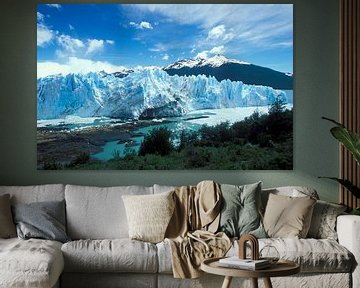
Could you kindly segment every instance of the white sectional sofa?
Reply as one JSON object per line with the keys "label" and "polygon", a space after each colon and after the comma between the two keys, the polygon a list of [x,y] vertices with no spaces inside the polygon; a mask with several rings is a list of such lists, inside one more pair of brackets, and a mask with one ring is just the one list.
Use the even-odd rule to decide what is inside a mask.
{"label": "white sectional sofa", "polygon": [[[66,200],[66,222],[67,234],[73,240],[64,244],[54,241],[36,239],[22,240],[17,238],[0,239],[0,288],[21,287],[73,287],[79,288],[104,287],[108,288],[117,287],[162,287],[166,288],[179,287],[221,287],[222,277],[207,274],[197,279],[174,279],[172,275],[171,250],[166,241],[155,244],[129,239],[127,220],[122,195],[133,195],[154,194],[167,191],[173,187],[155,185],[151,187],[136,186],[110,187],[103,188],[97,187],[53,184],[55,185],[21,186],[0,186],[0,195],[11,194],[11,204],[37,202]],[[342,215],[337,218],[338,241],[327,239],[316,239],[274,238],[260,239],[260,247],[270,244],[276,247],[281,257],[298,262],[301,266],[301,273],[290,277],[272,278],[273,287],[324,287],[331,288],[360,287],[360,271],[357,264],[360,260],[360,216]],[[293,193],[291,187],[276,189],[280,194],[289,195]],[[233,288],[240,284],[250,285],[249,281],[242,279],[234,279]],[[238,250],[236,240],[227,255],[236,255]],[[270,190],[263,190],[265,196]],[[263,281],[259,281],[261,287]]]}

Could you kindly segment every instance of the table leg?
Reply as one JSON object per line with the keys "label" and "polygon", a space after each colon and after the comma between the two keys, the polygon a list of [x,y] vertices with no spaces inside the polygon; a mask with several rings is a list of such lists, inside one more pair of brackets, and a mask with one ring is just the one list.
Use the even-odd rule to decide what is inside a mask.
{"label": "table leg", "polygon": [[232,280],[232,277],[230,276],[225,276],[222,286],[222,288],[229,288]]}
{"label": "table leg", "polygon": [[251,278],[252,283],[252,287],[254,288],[258,288],[258,279],[256,278]]}
{"label": "table leg", "polygon": [[265,288],[273,288],[270,278],[266,277],[267,278],[263,278],[265,286]]}

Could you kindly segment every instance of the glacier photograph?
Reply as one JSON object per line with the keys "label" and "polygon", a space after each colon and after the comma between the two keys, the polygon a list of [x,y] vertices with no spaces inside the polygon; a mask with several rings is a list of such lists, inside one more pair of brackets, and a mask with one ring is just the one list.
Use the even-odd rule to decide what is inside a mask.
{"label": "glacier photograph", "polygon": [[42,170],[277,170],[293,170],[293,4],[37,4],[37,169]]}

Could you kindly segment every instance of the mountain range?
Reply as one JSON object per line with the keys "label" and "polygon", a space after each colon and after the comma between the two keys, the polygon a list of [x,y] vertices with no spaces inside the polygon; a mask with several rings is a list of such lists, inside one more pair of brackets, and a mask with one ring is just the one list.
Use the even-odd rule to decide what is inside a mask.
{"label": "mountain range", "polygon": [[181,60],[174,63],[163,68],[169,75],[177,75],[181,76],[196,75],[214,76],[219,81],[227,79],[234,81],[241,81],[246,84],[269,86],[276,89],[293,90],[293,79],[292,74],[279,72],[272,69],[233,59],[229,59],[221,55],[216,55],[207,59],[198,58]]}

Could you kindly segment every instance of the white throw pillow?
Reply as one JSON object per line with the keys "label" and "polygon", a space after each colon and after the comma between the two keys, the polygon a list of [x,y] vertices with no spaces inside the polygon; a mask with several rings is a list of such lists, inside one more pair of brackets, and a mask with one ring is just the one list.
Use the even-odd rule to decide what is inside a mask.
{"label": "white throw pillow", "polygon": [[173,196],[174,191],[152,195],[126,195],[122,196],[126,212],[129,229],[129,238],[154,243],[161,242],[164,238],[165,233],[173,213],[175,205],[175,202]]}

